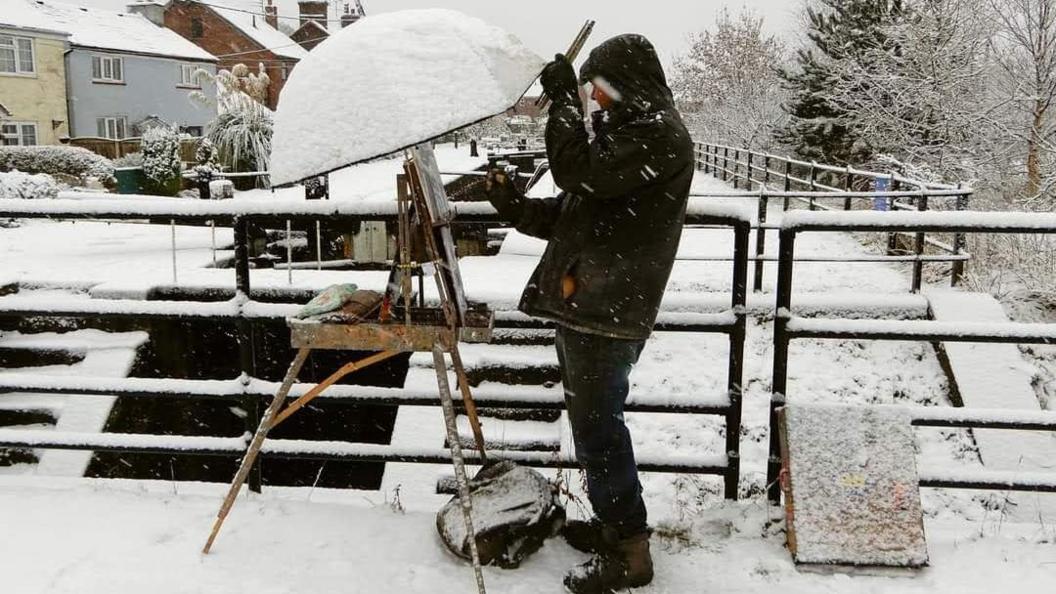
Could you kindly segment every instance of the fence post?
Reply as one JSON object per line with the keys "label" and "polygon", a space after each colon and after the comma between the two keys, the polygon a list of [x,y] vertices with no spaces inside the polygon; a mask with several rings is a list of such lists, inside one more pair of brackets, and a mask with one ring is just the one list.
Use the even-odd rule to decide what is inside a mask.
{"label": "fence post", "polygon": [[[887,239],[887,255],[890,256],[895,255],[898,247],[897,242],[897,234],[889,232]],[[894,192],[898,191],[900,184],[896,177],[895,173],[891,171],[891,177],[890,190]],[[890,212],[894,211],[895,203],[895,198],[893,195],[888,198],[888,211]]]}
{"label": "fence post", "polygon": [[[236,300],[248,301],[250,296],[249,255],[249,222],[243,217],[235,217],[234,226],[236,289]],[[251,321],[244,317],[240,312],[236,325],[236,336],[238,345],[241,376],[244,391],[248,388],[248,383],[255,375],[254,333]],[[255,433],[261,421],[260,401],[256,396],[245,395],[242,399],[242,405],[247,414],[244,420],[245,432],[250,435]],[[259,457],[248,477],[249,490],[260,493],[262,484],[261,464]]]}
{"label": "fence post", "polygon": [[753,180],[753,154],[750,149],[746,149],[747,153],[746,167],[747,183],[746,189],[751,191]]}
{"label": "fence post", "polygon": [[774,326],[774,348],[772,385],[769,415],[769,452],[766,484],[768,498],[772,504],[779,504],[781,497],[780,486],[778,482],[781,466],[779,438],[777,432],[777,409],[784,405],[786,401],[789,346],[789,339],[787,331],[788,317],[791,313],[792,269],[794,262],[795,229],[781,229],[779,236],[779,250],[778,277]]}
{"label": "fence post", "polygon": [[764,184],[768,184],[770,180],[770,157],[769,153],[764,155]]}
{"label": "fence post", "polygon": [[738,169],[739,165],[740,149],[735,149],[732,177],[733,177],[733,188],[738,190]]}
{"label": "fence post", "polygon": [[[791,163],[789,158],[785,156],[784,163],[785,161],[784,172],[784,192],[787,193],[791,191]],[[783,211],[788,211],[790,208],[790,198],[786,195],[783,200]]]}
{"label": "fence post", "polygon": [[[817,171],[816,162],[812,160],[809,171],[810,193],[816,192],[816,183]],[[810,199],[809,210],[813,211],[816,210],[816,198],[812,195]]]}
{"label": "fence post", "polygon": [[[957,287],[963,279],[965,264],[964,260],[957,260],[952,263],[951,272],[951,286]],[[964,233],[955,233],[953,237],[953,253],[956,255],[962,255],[966,246],[966,237]],[[957,195],[955,209],[958,211],[962,211],[968,208],[969,197],[968,193]],[[964,184],[958,183],[958,189],[962,188]]]}
{"label": "fence post", "polygon": [[[852,176],[851,169],[850,165],[847,165],[845,171],[845,190],[849,192],[853,190],[852,181]],[[852,206],[852,199],[848,196],[844,201],[844,210],[847,211],[851,210]]]}
{"label": "fence post", "polygon": [[729,400],[729,408],[726,415],[726,437],[727,471],[725,478],[725,498],[733,500],[738,498],[740,467],[740,435],[743,394],[744,346],[746,329],[747,275],[747,258],[750,229],[750,223],[738,222],[735,227],[734,265],[731,307],[736,317],[736,323],[729,335],[730,345],[730,354],[728,366],[727,391]]}
{"label": "fence post", "polygon": [[761,292],[764,270],[764,263],[763,258],[765,250],[766,229],[763,229],[767,219],[768,201],[768,197],[765,185],[761,187],[757,213],[758,225],[756,232],[756,258],[754,270],[753,287],[753,292]]}
{"label": "fence post", "polygon": [[[923,264],[922,257],[924,252],[925,242],[925,232],[920,232],[915,235],[914,244],[914,251],[916,258],[913,265],[912,280],[912,293],[919,293],[922,285],[922,276]],[[928,196],[922,193],[922,195],[918,197],[917,206],[918,211],[926,211],[928,207]]]}

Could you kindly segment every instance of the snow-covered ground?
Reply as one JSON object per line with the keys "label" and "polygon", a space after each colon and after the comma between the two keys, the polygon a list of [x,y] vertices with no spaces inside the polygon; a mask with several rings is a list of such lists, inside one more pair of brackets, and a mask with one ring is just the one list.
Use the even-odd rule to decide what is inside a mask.
{"label": "snow-covered ground", "polygon": [[[14,577],[12,592],[334,592],[469,592],[470,570],[444,553],[435,538],[432,513],[443,498],[434,494],[437,477],[450,474],[449,467],[389,464],[381,492],[269,489],[267,494],[239,501],[212,556],[197,554],[223,491],[220,485],[71,480],[29,475],[0,477],[0,525],[7,537],[0,546],[0,581]],[[658,583],[642,592],[755,591],[779,589],[791,592],[980,592],[1002,587],[1013,574],[1019,591],[1042,591],[1056,576],[1053,520],[1011,523],[999,507],[1003,494],[924,490],[924,505],[933,566],[912,579],[816,575],[797,573],[783,547],[781,513],[758,500],[765,478],[767,416],[772,360],[772,293],[750,297],[742,439],[742,489],[756,498],[740,504],[722,504],[717,479],[675,475],[647,475],[643,483],[652,521],[657,527]],[[0,277],[29,285],[71,287],[99,296],[136,296],[157,285],[173,285],[169,227],[134,224],[36,222],[0,232]],[[949,387],[932,348],[923,342],[794,341],[789,392],[797,400],[949,406]],[[928,306],[923,297],[906,295],[908,279],[905,266],[849,263],[803,263],[796,266],[797,304],[827,309],[842,301],[860,316],[924,317]],[[632,377],[632,395],[711,399],[724,391],[727,343],[723,336],[658,333],[651,339]],[[692,259],[731,254],[731,232],[716,230],[687,230],[665,301],[665,310],[721,311],[728,308],[731,263]],[[463,274],[470,298],[511,308],[538,259],[540,243],[511,235],[498,256],[463,258]],[[719,454],[723,444],[721,420],[706,416],[628,413],[636,450],[644,454],[674,453]],[[557,592],[563,569],[583,558],[555,540],[517,571],[487,570],[494,592]],[[178,227],[177,282],[180,286],[233,287],[233,270],[212,268],[210,229]],[[334,198],[391,200],[398,160],[373,162],[333,176]],[[981,467],[975,446],[966,430],[917,430],[921,462],[946,467]],[[552,347],[467,345],[465,355],[469,368],[557,365]],[[442,447],[444,439],[438,408],[401,407],[392,440]],[[535,435],[568,448],[567,424],[563,421],[522,425],[486,421],[489,440],[523,442]],[[319,289],[335,282],[356,282],[365,287],[382,287],[386,273],[294,270],[293,286]],[[804,234],[797,255],[852,255],[866,252],[860,241],[844,233]],[[483,161],[466,157],[467,149],[438,148],[442,170],[473,169]],[[259,270],[251,274],[254,287],[287,286],[287,271]],[[408,383],[425,385],[433,380],[429,358],[414,357]],[[730,190],[702,174],[695,183],[697,192]],[[581,495],[578,473],[565,472],[572,494]],[[398,486],[404,515],[390,509]],[[230,244],[230,231],[217,230],[219,246]],[[775,266],[766,264],[766,286],[773,287]],[[767,252],[776,253],[776,234],[770,233]],[[582,515],[583,506],[573,501],[569,511]],[[292,199],[300,189],[276,191]],[[742,199],[723,198],[715,201],[752,204]],[[263,198],[269,192],[248,192],[245,196]]]}
{"label": "snow-covered ground", "polygon": [[[0,567],[5,592],[64,594],[126,593],[179,594],[247,593],[262,594],[345,593],[461,593],[475,591],[469,566],[445,552],[435,533],[435,517],[430,511],[396,511],[392,495],[302,489],[294,491],[270,490],[266,495],[240,499],[210,555],[199,554],[223,493],[223,486],[180,483],[73,480],[0,477],[0,522],[6,538],[0,539]],[[783,545],[778,510],[759,503],[721,504],[662,527],[653,540],[657,577],[652,586],[634,590],[643,593],[684,594],[698,592],[751,593],[777,591],[795,594],[840,593],[1050,592],[1056,570],[1051,527],[1002,523],[997,517],[975,524],[946,520],[926,521],[932,566],[911,577],[881,577],[815,574],[797,571]],[[509,594],[559,593],[562,572],[587,558],[554,538],[517,570],[484,569],[489,592]]]}

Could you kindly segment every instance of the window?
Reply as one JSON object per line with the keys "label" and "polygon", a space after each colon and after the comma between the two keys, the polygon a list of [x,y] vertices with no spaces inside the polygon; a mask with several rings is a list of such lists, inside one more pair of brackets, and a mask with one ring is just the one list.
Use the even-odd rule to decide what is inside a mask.
{"label": "window", "polygon": [[180,132],[188,135],[194,137],[202,137],[204,132],[203,126],[180,126]]}
{"label": "window", "polygon": [[288,76],[288,66],[284,63],[281,67],[281,78],[282,80],[286,80]]}
{"label": "window", "polygon": [[36,123],[24,122],[5,122],[0,125],[0,146],[29,146],[37,144],[37,127]]}
{"label": "window", "polygon": [[92,77],[94,81],[103,82],[115,82],[119,83],[124,81],[123,74],[123,67],[122,58],[117,57],[97,56],[92,56]]}
{"label": "window", "polygon": [[191,64],[182,64],[180,67],[180,86],[185,87],[200,88],[200,80],[197,72],[199,68],[195,65]]}
{"label": "window", "polygon": [[107,117],[97,118],[97,136],[110,139],[123,139],[127,137],[126,131],[127,125],[127,118],[123,116],[116,116],[112,117]]}
{"label": "window", "polygon": [[26,75],[35,73],[35,59],[32,39],[28,38],[0,35],[0,74],[19,74]]}
{"label": "window", "polygon": [[196,39],[203,37],[203,25],[201,19],[197,18],[192,18],[191,23],[191,37]]}

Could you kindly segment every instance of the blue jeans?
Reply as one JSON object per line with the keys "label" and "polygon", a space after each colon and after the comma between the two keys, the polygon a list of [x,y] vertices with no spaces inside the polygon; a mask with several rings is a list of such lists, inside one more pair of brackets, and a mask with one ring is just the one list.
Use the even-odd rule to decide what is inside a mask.
{"label": "blue jeans", "polygon": [[596,516],[605,523],[615,528],[622,538],[635,535],[647,530],[647,516],[630,436],[624,421],[624,405],[629,389],[628,377],[645,344],[645,340],[625,340],[583,333],[559,325],[556,336],[556,345],[566,403],[578,462],[586,473],[588,496]]}

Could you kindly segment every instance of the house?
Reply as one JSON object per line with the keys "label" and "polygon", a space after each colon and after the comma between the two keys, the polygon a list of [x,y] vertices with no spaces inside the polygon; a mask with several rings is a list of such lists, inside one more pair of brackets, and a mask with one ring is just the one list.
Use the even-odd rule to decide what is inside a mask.
{"label": "house", "polygon": [[[68,34],[69,49],[65,57],[66,98],[69,116],[69,134],[73,137],[125,138],[139,136],[145,124],[161,122],[175,126],[193,135],[201,135],[215,115],[215,90],[211,82],[198,75],[200,70],[215,74],[216,58],[173,32],[160,27],[141,16],[44,0],[4,0],[28,4],[53,28]],[[198,94],[213,101],[197,101],[192,96]]]}
{"label": "house", "polygon": [[[310,51],[331,35],[328,27],[328,5],[326,1],[320,0],[299,0],[299,27],[289,37],[298,42],[303,48]],[[356,22],[364,16],[364,10],[360,0],[355,0],[355,5],[344,4],[344,11],[340,18],[340,27],[344,28]],[[272,0],[268,0],[266,11],[269,15],[273,14],[268,9],[273,9]]]}
{"label": "house", "polygon": [[69,134],[69,122],[66,98],[66,78],[64,54],[69,47],[67,33],[58,29],[23,0],[5,0],[4,8],[0,12],[0,145],[23,145],[56,144]]}
{"label": "house", "polygon": [[261,64],[270,79],[266,102],[267,107],[274,109],[287,77],[299,60],[307,56],[307,51],[286,35],[277,29],[277,13],[272,5],[265,16],[258,14],[260,3],[232,5],[232,0],[218,0],[202,3],[191,0],[157,0],[130,4],[128,8],[173,31],[218,58],[218,68],[229,69],[242,63],[256,71]]}

